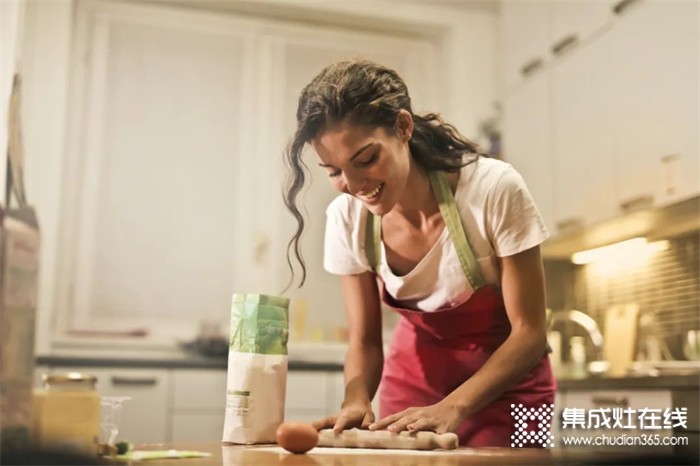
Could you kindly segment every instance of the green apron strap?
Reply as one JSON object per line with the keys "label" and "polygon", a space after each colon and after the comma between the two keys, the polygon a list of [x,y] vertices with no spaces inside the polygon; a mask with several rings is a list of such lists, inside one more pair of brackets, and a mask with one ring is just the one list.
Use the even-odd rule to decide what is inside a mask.
{"label": "green apron strap", "polygon": [[[465,275],[473,290],[483,287],[486,283],[472,250],[469,245],[453,195],[445,175],[441,172],[431,170],[428,174],[432,189],[437,199],[440,211],[454,245]],[[372,268],[377,274],[381,255],[381,218],[367,211],[367,218],[365,227],[365,253]]]}
{"label": "green apron strap", "polygon": [[378,274],[381,257],[381,250],[380,246],[381,242],[381,216],[376,216],[367,210],[367,214],[365,230],[365,253],[368,260],[373,271]]}
{"label": "green apron strap", "polygon": [[440,211],[454,245],[464,272],[473,290],[477,290],[486,284],[478,264],[468,241],[455,200],[450,187],[448,181],[443,172],[435,171],[429,171],[428,175],[439,206]]}

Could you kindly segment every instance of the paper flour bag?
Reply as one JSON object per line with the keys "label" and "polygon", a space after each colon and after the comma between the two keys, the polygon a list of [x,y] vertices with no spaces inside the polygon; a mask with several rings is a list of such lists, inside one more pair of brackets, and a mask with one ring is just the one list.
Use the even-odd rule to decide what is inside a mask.
{"label": "paper flour bag", "polygon": [[288,362],[287,352],[288,330],[288,313],[289,299],[280,297],[257,294],[234,294],[232,300],[231,321],[229,345],[226,405],[223,441],[242,444],[265,443],[274,443],[276,430],[284,420],[285,397]]}

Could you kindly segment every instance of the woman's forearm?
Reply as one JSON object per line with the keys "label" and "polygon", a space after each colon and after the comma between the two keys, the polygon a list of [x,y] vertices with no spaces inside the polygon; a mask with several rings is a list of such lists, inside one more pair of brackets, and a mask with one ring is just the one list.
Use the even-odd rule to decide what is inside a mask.
{"label": "woman's forearm", "polygon": [[383,348],[381,342],[376,343],[351,343],[346,354],[345,365],[345,396],[344,405],[352,403],[370,403],[376,392],[381,378],[383,363]]}
{"label": "woman's forearm", "polygon": [[482,368],[450,394],[446,399],[460,410],[464,418],[468,418],[497,398],[504,392],[518,383],[540,360],[546,349],[546,336],[542,331],[523,329],[512,332],[506,340],[491,356]]}

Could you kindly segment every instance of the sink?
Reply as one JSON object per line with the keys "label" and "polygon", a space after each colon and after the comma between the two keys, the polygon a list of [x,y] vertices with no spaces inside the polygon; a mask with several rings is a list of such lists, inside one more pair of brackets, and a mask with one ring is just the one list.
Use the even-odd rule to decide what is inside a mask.
{"label": "sink", "polygon": [[631,374],[642,375],[659,376],[664,375],[668,376],[673,375],[687,375],[700,374],[700,361],[636,361],[630,369]]}

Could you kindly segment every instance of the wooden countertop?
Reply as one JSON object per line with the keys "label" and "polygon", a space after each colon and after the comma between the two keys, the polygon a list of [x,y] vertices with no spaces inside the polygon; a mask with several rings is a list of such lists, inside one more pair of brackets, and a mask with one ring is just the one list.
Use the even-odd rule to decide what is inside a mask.
{"label": "wooden countertop", "polygon": [[129,463],[147,466],[230,466],[247,465],[254,466],[372,466],[378,465],[409,466],[517,465],[567,465],[624,464],[628,465],[655,464],[691,464],[677,457],[657,455],[646,453],[639,448],[631,447],[629,453],[614,453],[601,450],[562,449],[556,448],[548,450],[537,449],[499,448],[461,448],[456,450],[414,451],[327,448],[316,448],[302,455],[290,454],[275,445],[263,445],[247,446],[216,443],[178,443],[176,444],[154,444],[137,446],[136,449],[161,450],[173,449],[201,451],[211,453],[211,457],[187,459],[157,460]]}

